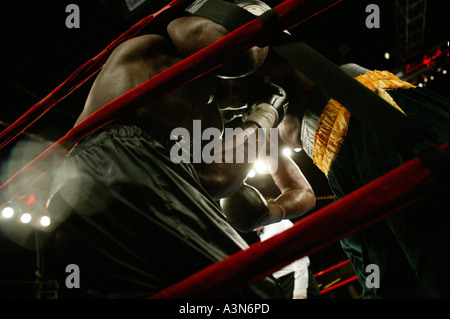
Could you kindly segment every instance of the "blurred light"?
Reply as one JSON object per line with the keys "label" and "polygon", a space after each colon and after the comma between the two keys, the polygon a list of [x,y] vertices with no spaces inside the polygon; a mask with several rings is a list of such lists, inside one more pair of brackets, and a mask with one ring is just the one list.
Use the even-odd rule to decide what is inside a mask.
{"label": "blurred light", "polygon": [[252,178],[256,176],[256,171],[253,169],[251,169],[247,176],[247,177]]}
{"label": "blurred light", "polygon": [[428,78],[424,78],[424,82],[427,83],[428,82]]}
{"label": "blurred light", "polygon": [[26,213],[22,215],[20,219],[22,223],[26,223],[25,224],[30,222],[32,217],[31,216],[30,214]]}
{"label": "blurred light", "polygon": [[423,84],[421,83],[418,84],[419,87],[423,87]]}
{"label": "blurred light", "polygon": [[50,224],[50,218],[47,216],[42,216],[40,220],[40,224],[45,227],[49,226]]}
{"label": "blurred light", "polygon": [[388,52],[387,51],[384,55],[385,59],[388,60],[390,59],[390,53]]}
{"label": "blurred light", "polygon": [[10,218],[14,216],[14,209],[10,207],[5,207],[2,211],[2,216],[5,218]]}
{"label": "blurred light", "polygon": [[291,156],[292,152],[291,149],[287,148],[286,147],[283,151],[283,154],[288,157]]}
{"label": "blurred light", "polygon": [[302,148],[294,148],[294,152],[298,153],[302,151]]}
{"label": "blurred light", "polygon": [[255,172],[261,174],[265,174],[269,171],[268,170],[265,164],[262,162],[258,160],[256,160],[254,167]]}
{"label": "blurred light", "polygon": [[443,69],[445,70],[442,70],[442,74],[447,74],[447,70]]}
{"label": "blurred light", "polygon": [[436,78],[433,76],[434,75],[430,76],[430,80],[434,80]]}

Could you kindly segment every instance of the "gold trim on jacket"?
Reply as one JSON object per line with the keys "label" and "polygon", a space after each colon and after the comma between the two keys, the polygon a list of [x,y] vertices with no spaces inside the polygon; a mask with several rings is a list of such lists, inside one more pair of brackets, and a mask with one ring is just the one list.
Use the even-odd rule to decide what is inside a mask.
{"label": "gold trim on jacket", "polygon": [[[313,160],[315,165],[327,176],[331,166],[335,159],[346,136],[351,115],[347,109],[334,99],[331,99],[326,106],[320,118],[318,126],[315,133],[314,142]],[[358,77],[355,79],[376,93],[391,105],[403,113],[403,111],[388,93],[387,90],[394,90],[400,88],[410,88],[415,87],[411,84],[403,81],[388,71],[372,71]]]}

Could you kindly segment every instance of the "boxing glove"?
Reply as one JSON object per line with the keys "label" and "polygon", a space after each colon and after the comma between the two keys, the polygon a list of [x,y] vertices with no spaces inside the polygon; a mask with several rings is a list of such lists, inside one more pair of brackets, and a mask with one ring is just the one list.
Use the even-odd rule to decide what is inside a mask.
{"label": "boxing glove", "polygon": [[284,117],[287,111],[289,102],[285,90],[276,84],[269,82],[264,85],[260,91],[259,95],[255,98],[253,103],[249,105],[247,111],[242,118],[243,121],[250,121],[255,123],[262,128],[266,128],[277,127]]}
{"label": "boxing glove", "polygon": [[285,218],[284,210],[281,206],[273,200],[266,201],[259,191],[255,188],[245,183],[243,183],[235,193],[228,197],[220,200],[220,204],[227,219],[233,227],[242,232],[250,232],[259,227],[281,221]]}
{"label": "boxing glove", "polygon": [[253,105],[255,102],[255,96],[259,96],[261,93],[261,88],[265,86],[265,82],[263,78],[255,76],[249,76],[243,78],[228,80],[217,79],[214,94],[214,100],[219,108],[220,110],[229,109],[234,109],[247,108],[249,104]]}

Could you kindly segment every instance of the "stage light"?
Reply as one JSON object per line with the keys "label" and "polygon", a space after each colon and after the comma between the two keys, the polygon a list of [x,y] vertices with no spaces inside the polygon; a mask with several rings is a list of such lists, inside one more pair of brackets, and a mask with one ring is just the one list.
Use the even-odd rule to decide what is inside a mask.
{"label": "stage light", "polygon": [[447,70],[445,68],[443,71],[442,69],[442,74],[445,74],[443,75],[447,74]]}
{"label": "stage light", "polygon": [[42,216],[40,220],[40,224],[45,227],[49,226],[51,221],[50,222],[50,218],[47,216]]}
{"label": "stage light", "polygon": [[302,148],[294,148],[294,152],[298,153],[302,151]]}
{"label": "stage light", "polygon": [[2,215],[3,217],[8,219],[9,218],[13,217],[14,215],[14,209],[11,207],[5,207],[2,211]]}
{"label": "stage light", "polygon": [[283,155],[284,155],[288,157],[290,157],[292,153],[291,149],[289,148],[285,148],[283,151]]}
{"label": "stage light", "polygon": [[255,162],[254,169],[258,174],[265,174],[269,171],[268,170],[265,164],[262,162],[258,160]]}
{"label": "stage light", "polygon": [[22,223],[26,224],[30,222],[32,218],[32,216],[28,213],[26,213],[22,215],[20,219]]}
{"label": "stage light", "polygon": [[388,60],[390,59],[390,53],[388,52],[387,51],[384,55],[385,59]]}

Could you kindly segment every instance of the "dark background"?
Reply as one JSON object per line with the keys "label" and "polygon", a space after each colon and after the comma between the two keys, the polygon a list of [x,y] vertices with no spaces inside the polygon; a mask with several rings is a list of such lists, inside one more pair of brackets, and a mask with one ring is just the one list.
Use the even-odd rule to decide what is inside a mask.
{"label": "dark background", "polygon": [[[169,1],[157,0],[148,0],[130,13],[123,0],[89,0],[57,1],[46,0],[42,1],[2,1],[0,5],[1,59],[0,130],[14,122],[18,117],[43,98],[85,62],[96,55],[131,26]],[[292,33],[338,65],[351,62],[373,69],[383,69],[388,70],[415,84],[422,84],[448,97],[448,75],[443,71],[448,69],[448,40],[449,2],[438,0],[418,1],[416,8],[409,8],[410,16],[421,23],[409,23],[410,31],[406,37],[405,17],[400,13],[399,8],[406,9],[407,1],[381,0],[366,1],[360,0],[345,0],[336,6],[293,29]],[[0,151],[0,179],[2,183],[70,129],[81,111],[93,78],[71,95],[54,107],[15,141]],[[0,298],[35,298],[36,254],[32,248],[34,244],[33,237],[25,243],[10,237],[12,232],[22,239],[22,233],[29,234],[29,230],[23,230],[21,225],[9,226],[0,218],[0,276]],[[292,155],[312,185],[318,197],[317,210],[331,203],[333,199],[324,175],[318,171],[303,151]],[[311,255],[311,269],[316,273],[346,259],[338,244]],[[269,175],[259,175],[248,182],[257,186],[266,197],[274,197],[279,194]],[[368,3],[376,3],[380,8],[382,26],[378,29],[368,29],[365,24],[367,14],[365,10]],[[66,16],[65,7],[72,2],[80,7],[81,29],[68,29],[65,25]],[[358,298],[359,290],[357,285],[336,289],[325,298]],[[352,274],[352,269],[344,268],[330,277],[321,279],[323,286],[337,278],[344,279]],[[435,55],[438,46],[443,54],[434,58],[428,66],[423,64],[426,59]],[[417,47],[405,49],[405,38],[413,42],[419,38]],[[246,234],[246,238],[250,243],[256,239]],[[390,52],[390,60],[385,59],[385,52]],[[280,1],[267,1],[273,6]],[[39,198],[42,206],[45,199]]]}

